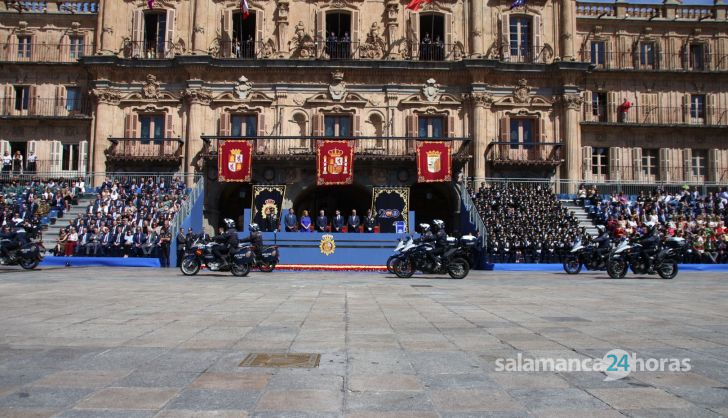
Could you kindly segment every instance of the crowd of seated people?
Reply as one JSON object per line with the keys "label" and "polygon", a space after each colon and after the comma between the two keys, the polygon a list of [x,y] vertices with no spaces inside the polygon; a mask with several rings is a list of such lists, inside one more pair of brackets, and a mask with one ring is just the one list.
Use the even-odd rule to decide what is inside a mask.
{"label": "crowd of seated people", "polygon": [[75,256],[137,257],[149,257],[160,258],[162,266],[169,266],[169,251],[173,232],[170,225],[175,215],[187,198],[186,187],[183,181],[176,179],[169,183],[152,177],[137,179],[130,178],[114,179],[106,179],[98,189],[97,195],[84,212],[73,219],[68,220],[68,225],[60,230],[57,243],[54,251],[56,255]]}
{"label": "crowd of seated people", "polygon": [[636,195],[630,196],[624,193],[599,194],[594,186],[589,187],[581,186],[577,195],[577,203],[584,206],[597,224],[603,224],[615,239],[644,234],[646,222],[656,222],[659,226],[659,230],[663,239],[673,236],[684,237],[690,246],[682,261],[692,263],[728,263],[728,229],[726,225],[728,210],[728,191],[725,187],[702,194],[697,187],[692,189],[686,186],[679,192],[669,192],[659,188],[649,191],[642,191]]}
{"label": "crowd of seated people", "polygon": [[490,261],[500,263],[547,263],[562,262],[574,242],[578,240],[585,242],[590,239],[573,214],[564,207],[549,187],[545,185],[522,183],[496,183],[488,185],[481,183],[480,189],[469,191],[488,232],[487,239],[487,253]]}
{"label": "crowd of seated people", "polygon": [[47,215],[62,216],[64,212],[70,209],[71,205],[77,203],[77,196],[85,192],[85,185],[83,179],[68,179],[38,178],[22,179],[9,177],[0,180],[0,225],[14,227],[24,224],[37,228],[49,221]]}

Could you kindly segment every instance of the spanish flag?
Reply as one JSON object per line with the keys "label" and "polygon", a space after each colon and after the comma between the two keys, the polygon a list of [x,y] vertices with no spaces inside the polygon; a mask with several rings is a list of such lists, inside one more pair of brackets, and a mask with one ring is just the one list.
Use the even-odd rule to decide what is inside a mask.
{"label": "spanish flag", "polygon": [[422,4],[427,3],[432,3],[433,0],[411,0],[409,4],[405,7],[408,9],[415,11],[415,12],[419,10]]}

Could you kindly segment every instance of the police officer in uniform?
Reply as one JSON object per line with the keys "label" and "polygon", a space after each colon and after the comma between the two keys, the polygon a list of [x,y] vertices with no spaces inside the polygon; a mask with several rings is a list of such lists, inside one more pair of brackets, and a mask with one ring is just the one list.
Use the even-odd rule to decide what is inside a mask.
{"label": "police officer in uniform", "polygon": [[225,218],[224,223],[227,228],[225,232],[214,237],[213,240],[219,244],[213,247],[213,253],[223,264],[223,266],[228,264],[227,255],[232,251],[237,248],[238,242],[237,231],[235,228],[235,222],[229,218]]}
{"label": "police officer in uniform", "polygon": [[239,241],[242,242],[247,242],[251,243],[252,247],[256,257],[260,256],[263,246],[263,235],[260,231],[257,223],[250,223],[249,226],[249,236]]}
{"label": "police officer in uniform", "polygon": [[364,219],[364,232],[367,233],[373,233],[376,225],[376,220],[374,216],[372,216],[372,212],[370,208],[369,210],[368,208],[366,217]]}
{"label": "police officer in uniform", "polygon": [[[176,261],[177,267],[180,267],[181,262],[186,250],[187,239],[188,237],[184,232],[184,228],[180,227],[179,232],[176,237],[177,249],[177,259]],[[192,239],[191,235],[189,239]],[[192,244],[192,242],[189,243]]]}

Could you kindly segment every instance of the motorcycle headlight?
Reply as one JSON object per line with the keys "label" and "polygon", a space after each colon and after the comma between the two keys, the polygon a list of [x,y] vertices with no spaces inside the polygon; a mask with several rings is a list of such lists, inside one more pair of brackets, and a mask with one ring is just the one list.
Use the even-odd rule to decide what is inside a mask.
{"label": "motorcycle headlight", "polygon": [[200,256],[204,253],[203,252],[201,249],[196,249],[195,251],[195,255]]}

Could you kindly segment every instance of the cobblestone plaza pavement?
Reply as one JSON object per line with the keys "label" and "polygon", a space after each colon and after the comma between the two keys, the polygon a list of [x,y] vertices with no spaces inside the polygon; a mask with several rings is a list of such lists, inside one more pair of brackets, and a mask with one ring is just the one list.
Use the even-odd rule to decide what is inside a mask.
{"label": "cobblestone plaza pavement", "polygon": [[[642,279],[609,280],[605,274],[504,273],[476,272],[461,281],[439,278],[401,280],[377,273],[253,273],[247,278],[205,273],[191,279],[180,275],[178,270],[64,268],[26,272],[8,269],[0,271],[0,417],[325,417],[332,416],[367,417],[602,417],[641,416],[708,417],[728,415],[728,280],[722,273],[681,273],[676,280]],[[495,372],[495,359],[516,357],[599,358],[616,347],[646,358],[690,358],[690,372],[634,372],[622,380],[604,381],[605,375],[597,372]],[[288,352],[321,354],[318,367],[240,367],[240,363],[251,353],[283,353]]]}

